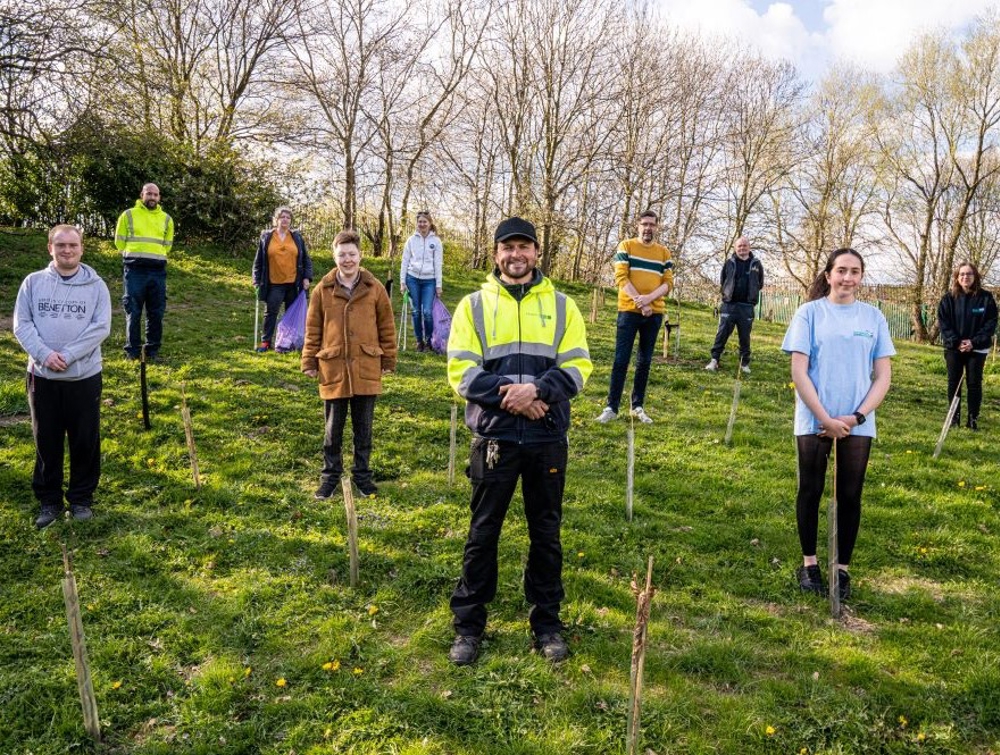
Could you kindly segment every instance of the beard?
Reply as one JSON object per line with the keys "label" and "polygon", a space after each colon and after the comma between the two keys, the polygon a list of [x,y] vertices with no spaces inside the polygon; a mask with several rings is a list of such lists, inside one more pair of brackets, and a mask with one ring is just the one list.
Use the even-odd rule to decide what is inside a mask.
{"label": "beard", "polygon": [[147,209],[151,210],[155,210],[158,205],[158,200],[144,200],[144,205]]}

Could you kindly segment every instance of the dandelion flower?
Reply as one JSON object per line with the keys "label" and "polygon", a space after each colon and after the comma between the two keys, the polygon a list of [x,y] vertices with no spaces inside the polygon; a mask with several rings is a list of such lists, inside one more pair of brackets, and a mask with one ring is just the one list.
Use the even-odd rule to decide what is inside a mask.
{"label": "dandelion flower", "polygon": [[976,486],[975,489],[977,491],[982,491],[986,490],[986,486]]}
{"label": "dandelion flower", "polygon": [[249,667],[249,666],[245,668],[244,673],[244,677],[248,677],[250,676],[252,671],[252,667]]}
{"label": "dandelion flower", "polygon": [[918,733],[916,738],[918,742],[923,742],[926,738],[926,734],[923,732],[919,732],[921,733]]}
{"label": "dandelion flower", "polygon": [[908,724],[908,720],[907,719],[903,714],[898,717],[898,721],[901,728],[905,728]]}
{"label": "dandelion flower", "polygon": [[768,725],[765,730],[765,734],[770,737],[771,736],[772,736],[776,733],[776,729],[772,726]]}
{"label": "dandelion flower", "polygon": [[277,687],[282,688],[286,687],[287,683],[286,679],[282,677],[278,679],[275,683]]}
{"label": "dandelion flower", "polygon": [[585,552],[581,551],[576,555],[581,559],[585,557]]}
{"label": "dandelion flower", "polygon": [[359,676],[363,674],[364,672],[363,668],[359,667],[354,667],[353,672],[354,676]]}
{"label": "dandelion flower", "polygon": [[802,747],[799,752],[799,755],[808,755],[808,748],[806,747]]}
{"label": "dandelion flower", "polygon": [[961,480],[957,482],[958,486],[958,487],[963,488],[966,486],[966,482],[963,480]]}
{"label": "dandelion flower", "polygon": [[379,608],[378,606],[373,604],[369,606],[368,611],[368,615],[370,616],[374,616],[379,612]]}
{"label": "dandelion flower", "polygon": [[122,682],[121,680],[117,680],[112,684],[112,688],[113,690],[117,690],[122,686]]}

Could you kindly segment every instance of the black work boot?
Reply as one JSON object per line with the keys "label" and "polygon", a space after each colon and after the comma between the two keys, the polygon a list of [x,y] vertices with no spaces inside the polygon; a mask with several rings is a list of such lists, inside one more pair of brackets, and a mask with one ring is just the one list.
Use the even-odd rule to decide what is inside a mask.
{"label": "black work boot", "polygon": [[567,644],[559,632],[544,634],[536,636],[534,643],[535,648],[548,660],[553,663],[559,663],[567,659],[569,655],[569,649]]}
{"label": "black work boot", "polygon": [[460,666],[465,666],[474,663],[478,657],[480,650],[482,640],[482,636],[456,635],[449,653],[449,660],[454,664]]}

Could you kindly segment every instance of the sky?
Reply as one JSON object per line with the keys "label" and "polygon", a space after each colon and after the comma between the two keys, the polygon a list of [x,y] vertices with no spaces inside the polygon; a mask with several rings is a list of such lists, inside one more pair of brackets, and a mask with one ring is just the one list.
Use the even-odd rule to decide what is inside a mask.
{"label": "sky", "polygon": [[890,74],[898,58],[915,38],[924,32],[942,29],[957,33],[991,6],[1000,6],[1000,0],[786,0],[779,2],[772,0],[655,0],[668,20],[682,28],[695,30],[707,35],[719,34],[739,39],[758,48],[767,57],[790,59],[804,78],[815,81],[836,61],[845,61],[877,73]]}

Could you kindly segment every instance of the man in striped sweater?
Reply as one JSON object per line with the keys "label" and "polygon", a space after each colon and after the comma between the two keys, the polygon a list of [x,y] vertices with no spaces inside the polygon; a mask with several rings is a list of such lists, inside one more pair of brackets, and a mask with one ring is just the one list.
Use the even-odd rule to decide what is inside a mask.
{"label": "man in striped sweater", "polygon": [[596,419],[601,423],[607,423],[617,417],[627,371],[637,333],[639,341],[631,398],[631,413],[636,419],[647,424],[653,421],[643,408],[645,393],[657,336],[662,325],[665,305],[664,298],[672,289],[673,283],[671,252],[664,246],[655,241],[658,231],[658,216],[649,209],[638,218],[638,237],[620,242],[614,258],[615,282],[619,290],[616,347],[606,407]]}

